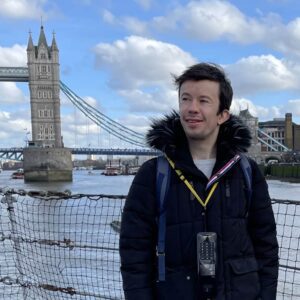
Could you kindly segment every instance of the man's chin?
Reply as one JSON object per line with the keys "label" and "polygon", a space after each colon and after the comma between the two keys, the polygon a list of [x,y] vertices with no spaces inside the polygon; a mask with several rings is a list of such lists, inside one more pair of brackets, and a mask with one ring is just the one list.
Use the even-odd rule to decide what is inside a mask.
{"label": "man's chin", "polygon": [[195,141],[199,140],[200,141],[205,140],[205,136],[202,134],[186,134],[187,138],[193,141]]}

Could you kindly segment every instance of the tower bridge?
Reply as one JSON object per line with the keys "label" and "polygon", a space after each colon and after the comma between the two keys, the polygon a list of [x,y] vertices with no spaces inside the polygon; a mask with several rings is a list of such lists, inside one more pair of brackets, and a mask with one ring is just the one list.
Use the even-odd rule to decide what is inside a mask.
{"label": "tower bridge", "polygon": [[[74,148],[70,149],[70,154],[101,154],[136,155],[153,155],[154,151],[145,147],[145,136],[128,128],[105,115],[90,105],[75,93],[60,80],[59,67],[59,52],[54,34],[53,36],[51,46],[48,46],[43,27],[41,26],[38,43],[35,47],[30,33],[29,37],[27,51],[28,67],[0,67],[0,81],[29,82],[30,97],[32,134],[32,140],[28,143],[34,147],[18,148],[0,149],[0,158],[15,159],[19,160],[26,157],[26,152],[30,155],[35,155],[33,159],[38,160],[39,155],[36,153],[43,153],[40,159],[44,160],[47,153],[58,149],[58,154],[50,159],[52,163],[56,158],[61,164],[62,150],[64,146],[61,134],[60,103],[60,90],[64,93],[71,102],[75,106],[89,119],[110,134],[129,144],[133,149],[104,149]],[[272,151],[271,156],[280,158],[285,151],[290,151],[287,147],[270,136],[256,126],[256,128],[252,129],[255,143],[265,143]],[[32,168],[37,168],[36,163],[31,159],[29,159]],[[259,155],[267,159],[259,149],[254,156]]]}

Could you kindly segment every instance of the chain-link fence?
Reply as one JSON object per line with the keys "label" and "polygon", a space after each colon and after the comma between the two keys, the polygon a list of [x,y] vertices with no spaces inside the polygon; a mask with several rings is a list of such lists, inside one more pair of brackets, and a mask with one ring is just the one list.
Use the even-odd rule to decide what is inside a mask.
{"label": "chain-link fence", "polygon": [[[93,195],[50,192],[39,192],[18,190],[0,189],[0,298],[5,300],[40,299],[123,299],[122,286],[118,248],[120,219],[125,197],[116,195]],[[277,223],[278,236],[280,247],[280,273],[277,299],[300,299],[300,270],[299,266],[300,256],[299,244],[300,230],[300,202],[279,200],[273,199],[273,207]]]}

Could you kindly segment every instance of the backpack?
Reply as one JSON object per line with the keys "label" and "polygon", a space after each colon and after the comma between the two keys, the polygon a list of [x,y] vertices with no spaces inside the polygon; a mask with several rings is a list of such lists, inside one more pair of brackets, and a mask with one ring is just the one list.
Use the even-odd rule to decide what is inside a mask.
{"label": "backpack", "polygon": [[[158,281],[165,281],[165,245],[166,223],[166,200],[169,187],[171,169],[169,163],[165,157],[162,155],[157,157],[156,184],[156,196],[158,211],[158,216],[157,220],[158,226],[157,248],[158,268]],[[249,211],[251,197],[252,193],[252,171],[251,166],[247,157],[243,154],[239,154],[240,158],[239,162],[241,166],[243,172],[246,188],[246,192],[247,208]]]}

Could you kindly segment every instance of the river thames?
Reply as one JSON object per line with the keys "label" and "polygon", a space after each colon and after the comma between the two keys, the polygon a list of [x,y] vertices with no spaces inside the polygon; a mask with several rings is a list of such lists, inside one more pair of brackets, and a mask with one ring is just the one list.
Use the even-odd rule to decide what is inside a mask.
{"label": "river thames", "polygon": [[[102,171],[96,170],[91,171],[85,170],[73,170],[73,182],[37,183],[26,183],[21,179],[10,179],[12,171],[3,171],[0,175],[0,188],[7,187],[7,188],[31,190],[40,190],[61,191],[70,190],[74,194],[78,193],[87,194],[106,194],[125,195],[127,194],[134,176],[132,175],[107,176],[101,175]],[[287,200],[300,200],[300,183],[294,183],[284,182],[277,180],[268,180],[269,191],[271,198]]]}

